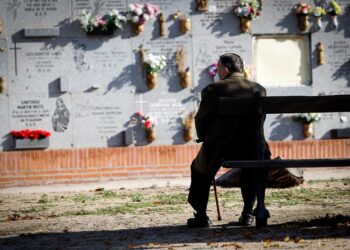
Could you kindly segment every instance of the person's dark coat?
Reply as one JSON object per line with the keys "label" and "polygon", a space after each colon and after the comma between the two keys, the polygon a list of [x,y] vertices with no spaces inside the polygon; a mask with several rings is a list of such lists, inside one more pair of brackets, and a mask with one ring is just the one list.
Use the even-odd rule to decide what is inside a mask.
{"label": "person's dark coat", "polygon": [[[210,84],[202,90],[202,98],[199,109],[195,117],[195,124],[198,139],[203,142],[203,144],[198,155],[194,160],[193,165],[194,170],[203,173],[215,174],[220,167],[222,160],[241,160],[256,159],[256,121],[257,117],[254,115],[247,115],[225,116],[219,114],[219,97],[253,97],[255,92],[259,91],[262,96],[266,96],[266,92],[265,88],[255,82],[250,81],[245,78],[242,73],[233,73],[229,78]],[[265,156],[269,158],[270,152],[264,137],[263,137],[265,148]],[[265,114],[260,117],[263,125],[265,118]]]}

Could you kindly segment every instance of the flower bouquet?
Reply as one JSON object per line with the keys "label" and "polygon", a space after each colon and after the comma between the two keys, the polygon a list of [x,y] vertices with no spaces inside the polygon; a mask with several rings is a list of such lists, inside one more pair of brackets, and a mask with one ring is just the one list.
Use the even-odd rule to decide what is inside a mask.
{"label": "flower bouquet", "polygon": [[240,16],[241,25],[240,23],[242,32],[247,32],[249,31],[251,26],[250,21],[254,19],[259,17],[262,9],[262,3],[255,0],[239,0],[237,4],[234,7],[234,12],[239,18]]}
{"label": "flower bouquet", "polygon": [[51,136],[51,132],[43,130],[35,130],[23,129],[25,130],[21,130],[15,131],[17,130],[12,130],[10,133],[15,140],[15,147],[16,149],[35,148],[45,148],[49,146],[48,136],[49,137]]}
{"label": "flower bouquet", "polygon": [[135,33],[140,34],[144,29],[144,23],[149,20],[153,18],[159,13],[160,13],[160,9],[159,6],[153,5],[149,3],[141,4],[136,3],[132,4],[128,4],[128,12],[126,16],[126,19],[133,24]]}
{"label": "flower bouquet", "polygon": [[316,26],[319,30],[322,28],[322,24],[321,20],[322,16],[324,16],[326,14],[326,10],[322,7],[321,6],[317,6],[313,11],[313,14],[315,18],[315,22]]}
{"label": "flower bouquet", "polygon": [[157,72],[163,69],[166,65],[166,57],[164,56],[158,56],[151,54],[146,54],[145,60],[144,63],[144,67],[146,72],[147,78],[147,85],[149,89],[153,89],[157,84]]}
{"label": "flower bouquet", "polygon": [[123,24],[126,20],[125,16],[121,15],[118,10],[113,10],[111,11],[107,14],[103,16],[94,15],[90,12],[85,10],[83,10],[79,18],[82,28],[90,35],[112,35],[114,30],[114,29],[121,30],[123,29]]}
{"label": "flower bouquet", "polygon": [[294,9],[295,13],[298,17],[298,22],[300,31],[304,32],[305,31],[309,28],[309,16],[312,12],[312,9],[310,5],[305,3],[299,3],[294,6]]}
{"label": "flower bouquet", "polygon": [[142,126],[146,133],[146,138],[149,143],[150,143],[156,139],[155,127],[155,123],[153,119],[148,115],[145,115],[141,112],[137,112],[136,114],[139,118],[141,120]]}
{"label": "flower bouquet", "polygon": [[332,21],[334,29],[335,28],[337,28],[339,24],[338,23],[337,16],[341,14],[342,10],[342,9],[336,1],[331,1],[331,4],[330,2],[329,7],[327,11],[332,17]]}
{"label": "flower bouquet", "polygon": [[208,68],[208,72],[209,76],[214,78],[216,76],[217,72],[217,63],[212,63]]}
{"label": "flower bouquet", "polygon": [[297,122],[301,122],[303,125],[303,133],[305,138],[307,138],[313,135],[313,124],[314,122],[318,122],[320,120],[321,116],[319,113],[302,113],[292,116],[293,120]]}
{"label": "flower bouquet", "polygon": [[194,126],[194,120],[195,112],[190,112],[183,120],[183,137],[185,142],[187,142],[193,139],[193,134],[192,130]]}

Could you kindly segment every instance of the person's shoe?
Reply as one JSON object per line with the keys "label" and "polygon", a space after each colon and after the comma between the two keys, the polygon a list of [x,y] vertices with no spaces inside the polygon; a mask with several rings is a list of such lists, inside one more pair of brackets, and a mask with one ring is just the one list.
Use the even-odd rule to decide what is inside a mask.
{"label": "person's shoe", "polygon": [[253,213],[253,214],[256,218],[256,228],[262,228],[267,227],[268,223],[267,225],[267,219],[270,218],[270,214],[268,210],[266,208],[265,211],[262,212],[264,213],[258,214],[256,208]]}
{"label": "person's shoe", "polygon": [[187,227],[190,228],[208,228],[211,223],[208,216],[206,215],[198,215],[198,213],[194,213],[194,218],[191,218],[187,220]]}
{"label": "person's shoe", "polygon": [[254,220],[254,216],[250,214],[241,214],[240,218],[239,219],[239,224],[243,226],[249,226],[253,224]]}

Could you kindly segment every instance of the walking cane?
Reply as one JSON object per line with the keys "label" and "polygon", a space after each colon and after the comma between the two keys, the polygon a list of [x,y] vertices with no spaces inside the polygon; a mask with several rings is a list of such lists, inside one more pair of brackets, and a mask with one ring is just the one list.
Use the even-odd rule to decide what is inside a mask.
{"label": "walking cane", "polygon": [[220,211],[218,198],[216,185],[215,178],[214,176],[212,183],[213,182],[214,191],[216,204],[218,216],[218,220],[221,221],[221,216]]}

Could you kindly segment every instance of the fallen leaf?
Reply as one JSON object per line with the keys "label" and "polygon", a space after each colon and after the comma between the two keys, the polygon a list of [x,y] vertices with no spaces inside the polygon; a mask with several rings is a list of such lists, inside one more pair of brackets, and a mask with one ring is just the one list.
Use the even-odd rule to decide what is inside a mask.
{"label": "fallen leaf", "polygon": [[66,226],[63,230],[64,233],[68,233],[69,230]]}
{"label": "fallen leaf", "polygon": [[235,249],[242,249],[243,248],[240,244],[236,243],[226,243],[220,246],[223,247],[235,247]]}
{"label": "fallen leaf", "polygon": [[94,190],[97,192],[105,191],[104,190],[104,188],[98,188]]}
{"label": "fallen leaf", "polygon": [[289,242],[290,240],[289,236],[285,236],[283,240],[285,242]]}
{"label": "fallen leaf", "polygon": [[295,238],[294,239],[294,243],[301,243],[306,242],[304,240],[298,237],[297,237]]}

